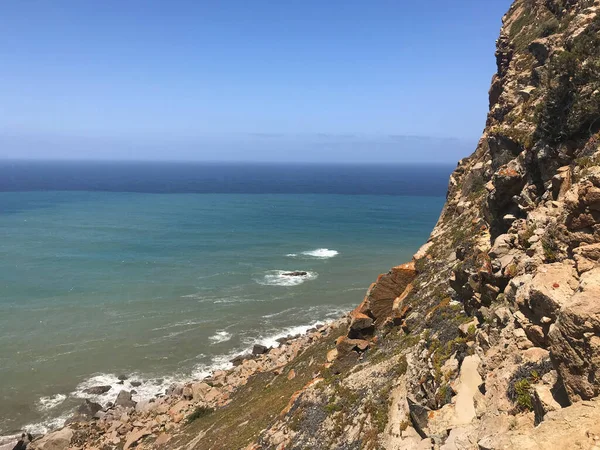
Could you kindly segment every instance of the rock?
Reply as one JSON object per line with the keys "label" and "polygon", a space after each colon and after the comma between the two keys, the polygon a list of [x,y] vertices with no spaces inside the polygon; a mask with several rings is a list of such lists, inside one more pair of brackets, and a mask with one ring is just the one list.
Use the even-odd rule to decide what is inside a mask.
{"label": "rock", "polygon": [[544,64],[549,56],[550,54],[550,50],[545,39],[540,39],[534,41],[529,44],[528,49],[531,54],[535,57],[539,64]]}
{"label": "rock", "polygon": [[290,272],[282,273],[282,276],[297,277],[306,276],[308,273],[304,271],[292,271],[294,272]]}
{"label": "rock", "polygon": [[269,350],[269,348],[263,345],[259,344],[255,344],[253,347],[252,352],[253,355],[261,355],[267,353]]}
{"label": "rock", "polygon": [[533,403],[535,415],[535,421],[536,425],[542,422],[546,414],[551,411],[555,411],[562,408],[561,406],[553,397],[550,387],[546,385],[535,385],[533,388]]}
{"label": "rock", "polygon": [[120,406],[124,408],[135,408],[136,404],[136,402],[132,400],[132,397],[131,392],[123,390],[122,389],[119,393],[115,402],[115,406]]}
{"label": "rock", "polygon": [[171,440],[172,436],[170,434],[166,433],[161,433],[157,438],[155,442],[155,445],[159,446],[163,445],[167,443]]}
{"label": "rock", "polygon": [[421,405],[413,400],[407,396],[407,402],[411,421],[414,428],[417,432],[422,438],[427,438],[426,430],[428,426],[428,420],[429,414],[431,410],[425,406]]}
{"label": "rock", "polygon": [[368,290],[363,302],[354,310],[353,314],[361,313],[374,319],[375,327],[381,324],[392,315],[392,309],[395,299],[403,293],[408,285],[413,281],[417,274],[413,261],[393,268],[387,273],[379,276],[377,282],[373,283]]}
{"label": "rock", "polygon": [[187,400],[189,400],[193,399],[194,394],[191,386],[185,386],[183,389],[182,397]]}
{"label": "rock", "polygon": [[246,354],[242,355],[239,355],[233,358],[230,362],[232,363],[234,367],[236,367],[240,365],[246,360],[252,358],[252,355],[250,354]]}
{"label": "rock", "polygon": [[69,447],[74,434],[73,430],[67,427],[48,434],[38,440],[35,440],[27,447],[32,450],[67,450]]}
{"label": "rock", "polygon": [[552,191],[554,200],[562,200],[567,192],[572,186],[571,177],[571,170],[569,166],[565,166],[558,169],[556,175],[552,179]]}
{"label": "rock", "polygon": [[336,342],[336,346],[338,357],[343,356],[353,351],[364,352],[371,345],[368,341],[360,339],[351,339],[347,337],[343,336],[338,338]]}
{"label": "rock", "polygon": [[455,401],[455,418],[453,422],[456,425],[461,425],[468,424],[475,418],[476,414],[474,401],[475,395],[479,392],[478,388],[482,384],[482,380],[479,374],[478,369],[481,359],[476,355],[471,355],[464,358],[460,371],[459,384],[456,388],[457,393]]}
{"label": "rock", "polygon": [[471,332],[473,332],[474,337],[474,333],[479,325],[479,321],[475,316],[470,322],[464,323],[459,326],[459,330],[460,334],[464,337],[468,337],[471,336]]}
{"label": "rock", "polygon": [[98,412],[102,410],[102,406],[100,404],[92,402],[87,399],[85,399],[84,403],[79,406],[73,416],[67,420],[67,424],[78,422],[83,422],[88,420],[94,417]]}
{"label": "rock", "polygon": [[[582,275],[582,284],[583,290],[576,293],[564,304],[558,316],[558,320],[550,326],[549,337],[551,358],[556,365],[564,384],[570,401],[574,402],[584,399],[589,399],[600,394],[600,364],[600,301],[600,286],[596,276],[599,269],[594,269]],[[584,283],[585,278],[594,279],[594,283]]]}
{"label": "rock", "polygon": [[124,381],[128,379],[129,377],[126,375],[120,375],[116,378],[120,381]]}
{"label": "rock", "polygon": [[288,372],[287,379],[290,380],[291,380],[295,378],[296,374],[294,369],[292,369]]}
{"label": "rock", "polygon": [[198,382],[200,383],[195,383],[191,385],[192,395],[193,400],[196,402],[200,401],[204,401],[206,394],[211,390],[211,386],[204,382]]}
{"label": "rock", "polygon": [[351,318],[350,329],[348,335],[351,338],[362,338],[367,337],[372,335],[375,329],[373,319],[365,314],[360,312],[354,311],[351,314]]}
{"label": "rock", "polygon": [[597,266],[600,262],[600,244],[590,244],[578,247],[573,250],[574,258],[577,264],[578,273],[582,273],[590,270]]}
{"label": "rock", "polygon": [[143,383],[140,381],[131,381],[130,384],[132,387],[138,387],[142,385]]}
{"label": "rock", "polygon": [[151,434],[151,430],[150,430],[146,428],[142,428],[144,429],[136,430],[129,434],[124,445],[123,450],[127,450],[132,446],[138,442],[142,438]]}
{"label": "rock", "polygon": [[83,393],[91,395],[100,395],[105,393],[111,390],[111,386],[109,385],[102,385],[98,386],[94,386],[83,390]]}
{"label": "rock", "polygon": [[553,263],[544,265],[539,267],[529,286],[529,292],[523,296],[517,296],[517,302],[521,308],[527,310],[526,316],[533,318],[535,320],[539,321],[544,317],[548,317],[555,320],[562,305],[566,303],[573,294],[578,285],[577,273],[571,264],[564,263]]}
{"label": "rock", "polygon": [[503,326],[507,326],[512,320],[513,322],[513,316],[509,308],[505,307],[502,307],[498,308],[494,311],[493,316],[496,321]]}
{"label": "rock", "polygon": [[337,349],[333,349],[329,351],[328,352],[326,358],[327,362],[334,362],[338,355],[338,351]]}
{"label": "rock", "polygon": [[548,413],[543,422],[536,427],[525,430],[516,429],[495,435],[493,440],[487,443],[487,447],[493,449],[547,450],[580,448],[597,450],[596,437],[600,436],[600,406],[596,400],[590,402],[581,402],[560,410]]}

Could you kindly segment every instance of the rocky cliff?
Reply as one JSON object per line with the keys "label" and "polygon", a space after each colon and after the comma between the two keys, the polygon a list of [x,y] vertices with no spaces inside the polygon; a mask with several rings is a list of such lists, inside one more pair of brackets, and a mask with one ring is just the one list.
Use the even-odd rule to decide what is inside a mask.
{"label": "rocky cliff", "polygon": [[600,315],[600,0],[516,0],[504,18],[496,52],[497,68],[489,93],[490,109],[485,130],[473,155],[459,162],[450,179],[447,202],[429,240],[409,262],[391,269],[370,287],[363,302],[346,319],[260,357],[242,362],[236,369],[184,387],[150,404],[114,406],[96,413],[93,422],[75,422],[55,435],[62,446],[48,446],[52,435],[32,444],[37,448],[118,448],[253,449],[508,449],[600,448]]}

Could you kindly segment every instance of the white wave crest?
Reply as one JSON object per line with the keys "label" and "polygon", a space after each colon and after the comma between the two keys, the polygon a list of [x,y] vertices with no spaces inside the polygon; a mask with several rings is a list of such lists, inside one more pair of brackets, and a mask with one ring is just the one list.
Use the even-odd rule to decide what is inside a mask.
{"label": "white wave crest", "polygon": [[[175,377],[169,376],[162,378],[143,378],[137,374],[130,375],[129,378],[121,383],[116,374],[105,374],[101,373],[93,376],[79,384],[69,396],[77,398],[86,398],[103,405],[109,402],[114,402],[120,390],[135,391],[137,392],[132,396],[134,400],[138,401],[152,398],[159,394],[163,394],[168,387],[174,383],[179,381],[183,381],[186,377]],[[112,388],[103,394],[88,394],[85,390],[97,386],[109,386]],[[138,386],[133,386],[139,383],[142,383]]]}
{"label": "white wave crest", "polygon": [[274,270],[266,273],[264,277],[256,280],[257,284],[268,286],[283,286],[287,287],[296,286],[301,284],[308,280],[313,280],[317,278],[318,274],[315,272],[306,272],[306,275],[288,275],[292,271]]}
{"label": "white wave crest", "polygon": [[55,417],[36,423],[29,424],[23,427],[25,431],[31,433],[35,435],[41,434],[42,435],[49,433],[49,432],[58,428],[63,427],[66,421],[73,413],[73,411],[70,411],[59,416]]}
{"label": "white wave crest", "polygon": [[228,341],[231,339],[232,335],[226,331],[225,330],[221,330],[216,333],[213,336],[209,337],[209,341],[210,340],[215,344]]}
{"label": "white wave crest", "polygon": [[54,408],[61,404],[66,400],[67,396],[63,394],[56,394],[54,395],[41,397],[38,402],[39,403],[38,408],[43,411],[49,410]]}
{"label": "white wave crest", "polygon": [[300,257],[318,259],[327,259],[332,258],[338,255],[340,253],[336,250],[324,248],[320,248],[314,250],[304,251],[299,254],[293,253],[288,254],[285,256],[295,258]]}

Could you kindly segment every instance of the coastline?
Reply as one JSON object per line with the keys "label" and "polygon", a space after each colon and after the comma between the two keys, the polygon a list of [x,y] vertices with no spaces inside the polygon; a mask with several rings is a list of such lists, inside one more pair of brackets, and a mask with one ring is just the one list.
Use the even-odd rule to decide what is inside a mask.
{"label": "coastline", "polygon": [[[134,376],[114,376],[111,384],[99,384],[103,380],[92,377],[85,382],[85,389],[97,392],[73,396],[82,400],[80,407],[44,423],[24,425],[23,431],[32,433],[35,437],[31,448],[37,448],[45,438],[75,426],[79,430],[96,427],[99,423],[110,429],[117,422],[122,426],[132,422],[137,429],[142,424],[139,420],[154,410],[160,410],[166,417],[160,425],[164,430],[173,430],[199,407],[210,409],[225,406],[230,400],[230,396],[252,376],[262,372],[281,374],[283,368],[316,342],[349,323],[350,317],[349,312],[336,319],[315,322],[310,325],[300,325],[257,340],[255,344],[240,351],[234,351],[217,357],[211,367],[186,379],[165,378],[159,389],[144,389],[142,384],[149,380],[142,380]],[[0,450],[11,450],[22,431],[0,436]],[[121,442],[121,435],[127,436],[130,430],[121,430],[116,434],[111,432],[109,446]],[[94,438],[92,433],[85,439]],[[109,387],[104,393],[100,389]]]}

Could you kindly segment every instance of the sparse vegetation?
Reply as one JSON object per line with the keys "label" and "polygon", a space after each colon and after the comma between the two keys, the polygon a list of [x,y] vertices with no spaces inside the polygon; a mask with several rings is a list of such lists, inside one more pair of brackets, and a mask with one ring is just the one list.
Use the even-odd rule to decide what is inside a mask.
{"label": "sparse vegetation", "polygon": [[509,382],[507,393],[508,398],[514,403],[518,411],[529,411],[533,410],[532,385],[539,382],[544,375],[552,370],[552,365],[550,360],[545,360],[539,363],[535,363],[529,362],[523,365],[514,373]]}
{"label": "sparse vegetation", "polygon": [[553,144],[586,137],[595,132],[600,126],[600,67],[600,17],[597,17],[593,23],[582,33],[566,46],[565,50],[553,56],[548,66],[548,70],[544,82],[545,95],[536,112],[536,120],[537,124],[536,137],[548,143]]}
{"label": "sparse vegetation", "polygon": [[210,414],[214,411],[214,409],[205,407],[203,406],[197,406],[193,412],[187,416],[187,420],[186,418],[188,424],[193,422],[198,419],[206,416]]}

